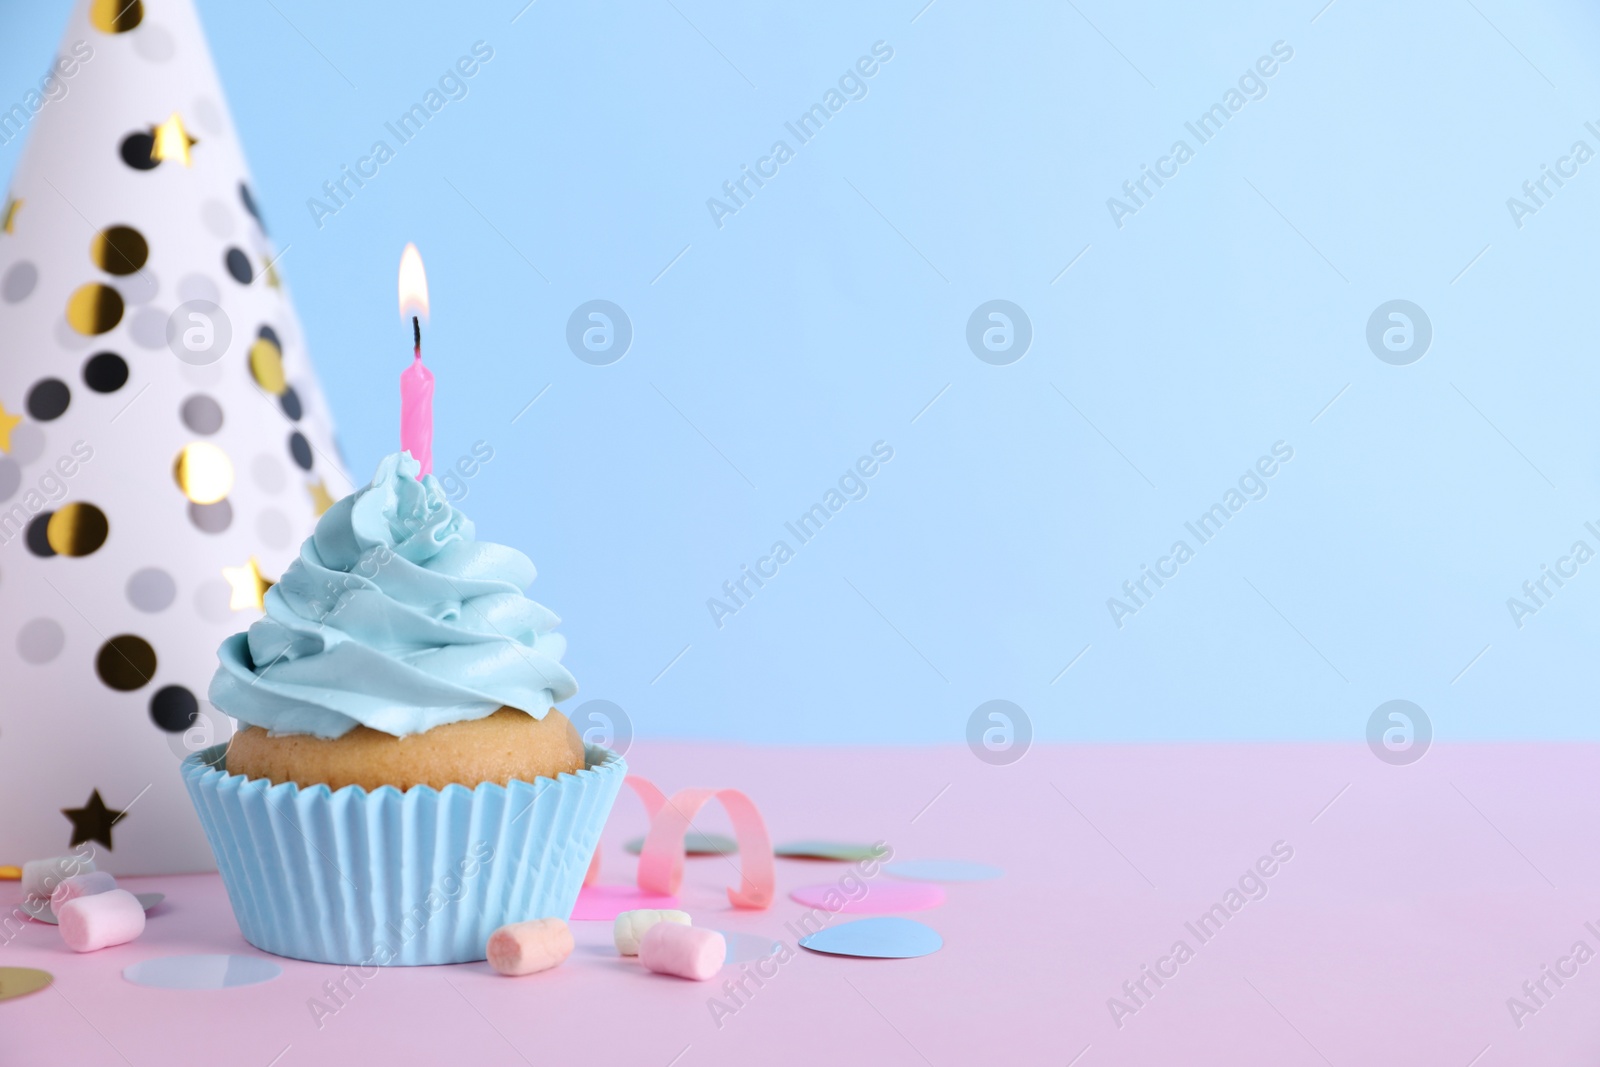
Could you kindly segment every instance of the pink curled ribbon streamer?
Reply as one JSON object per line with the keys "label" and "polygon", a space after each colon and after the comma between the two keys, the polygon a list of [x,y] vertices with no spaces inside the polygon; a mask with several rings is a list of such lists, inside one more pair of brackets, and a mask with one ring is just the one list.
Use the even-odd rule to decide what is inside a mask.
{"label": "pink curled ribbon streamer", "polygon": [[[766,909],[774,897],[776,881],[772,842],[757,806],[741,790],[692,788],[680,790],[669,798],[648,779],[631,775],[624,780],[641,799],[651,823],[638,859],[637,884],[641,890],[668,896],[676,895],[682,884],[686,854],[685,838],[694,816],[712,799],[719,800],[730,817],[738,844],[741,880],[738,889],[728,888],[729,901],[737,908]],[[600,867],[600,853],[597,849],[585,878],[585,886],[597,883]]]}

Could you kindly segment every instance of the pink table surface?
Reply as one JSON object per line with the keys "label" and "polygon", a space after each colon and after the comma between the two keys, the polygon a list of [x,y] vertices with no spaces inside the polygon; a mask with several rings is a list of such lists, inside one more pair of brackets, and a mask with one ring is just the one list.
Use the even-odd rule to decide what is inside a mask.
{"label": "pink table surface", "polygon": [[[0,1064],[278,1065],[374,1063],[699,1065],[704,1064],[1147,1064],[1402,1065],[1593,1064],[1600,1056],[1600,958],[1588,961],[1517,1025],[1506,1002],[1581,941],[1600,952],[1600,859],[1593,842],[1600,816],[1600,748],[1590,744],[1437,746],[1412,767],[1386,766],[1362,746],[1260,744],[1036,747],[1012,767],[985,766],[964,749],[755,749],[730,745],[637,744],[629,764],[666,788],[732,784],[761,804],[775,838],[887,839],[899,858],[959,858],[1003,867],[1000,881],[949,885],[946,904],[915,915],[945,936],[943,951],[914,961],[852,960],[800,953],[718,1028],[707,1003],[721,988],[652,975],[611,952],[608,923],[574,923],[578,950],[554,973],[506,980],[482,964],[382,970],[319,1028],[307,1004],[339,969],[280,959],[284,974],[268,984],[208,993],[139,988],[120,977],[128,963],[180,952],[247,952],[215,875],[130,879],[131,887],[169,895],[138,942],[80,957],[65,950],[54,928],[34,924],[0,949],[0,966],[38,966],[56,974],[55,988],[0,1004]],[[697,924],[794,940],[784,928],[804,911],[786,891],[843,873],[835,864],[779,860],[780,897],[768,912],[732,912],[722,891],[735,874],[722,858],[691,858],[682,898]],[[1204,944],[1187,928],[1280,840],[1294,850],[1265,887]],[[1107,1003],[1182,938],[1194,955],[1117,1026]],[[623,796],[605,836],[606,882],[630,880],[634,863],[621,844],[644,829],[637,800]],[[17,883],[3,883],[0,904],[18,900]],[[726,830],[715,816],[699,828]]]}

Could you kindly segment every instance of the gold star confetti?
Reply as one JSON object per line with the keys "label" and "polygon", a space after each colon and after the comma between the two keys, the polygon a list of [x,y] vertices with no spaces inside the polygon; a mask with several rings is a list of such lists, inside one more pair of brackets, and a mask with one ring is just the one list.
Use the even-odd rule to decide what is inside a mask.
{"label": "gold star confetti", "polygon": [[186,167],[191,166],[191,157],[190,148],[199,143],[196,139],[189,135],[178,115],[175,111],[168,120],[152,128],[151,132],[154,142],[151,152],[151,158],[158,160],[178,160]]}
{"label": "gold star confetti", "polygon": [[222,567],[222,574],[231,587],[230,609],[236,611],[251,609],[263,610],[265,593],[276,583],[262,576],[256,557],[252,556],[243,567]]}
{"label": "gold star confetti", "polygon": [[0,232],[10,235],[14,233],[15,222],[18,214],[25,201],[20,199],[8,198],[5,205],[4,211],[0,215]]}
{"label": "gold star confetti", "polygon": [[319,481],[307,485],[315,513],[319,517],[331,508],[335,501],[328,491],[324,480],[319,479]]}
{"label": "gold star confetti", "polygon": [[6,410],[4,404],[0,401],[0,451],[9,453],[11,449],[10,439],[11,431],[22,422],[22,416],[9,414]]}
{"label": "gold star confetti", "polygon": [[281,281],[273,263],[269,262],[265,265],[264,278],[266,285],[275,289],[281,289]]}

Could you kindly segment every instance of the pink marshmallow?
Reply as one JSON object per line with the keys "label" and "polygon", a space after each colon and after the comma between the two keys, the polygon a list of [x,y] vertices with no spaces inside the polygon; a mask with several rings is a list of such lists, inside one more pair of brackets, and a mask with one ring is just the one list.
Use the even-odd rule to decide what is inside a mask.
{"label": "pink marshmallow", "polygon": [[726,942],[721,934],[713,930],[667,922],[658,922],[647,930],[640,942],[639,957],[644,966],[655,972],[701,981],[714,977],[723,966],[726,956]]}
{"label": "pink marshmallow", "polygon": [[61,908],[69,901],[82,896],[97,895],[117,888],[114,876],[104,871],[94,871],[89,873],[72,876],[65,879],[56,888],[51,896],[51,910],[59,916]]}
{"label": "pink marshmallow", "polygon": [[66,902],[58,913],[60,931],[65,942],[74,951],[87,952],[132,941],[141,935],[145,926],[145,914],[143,906],[134,894],[122,889],[113,889],[103,893],[78,897]]}
{"label": "pink marshmallow", "polygon": [[546,918],[505,925],[496,930],[488,940],[486,954],[488,961],[497,972],[509,976],[521,976],[546,970],[561,964],[574,950],[574,939],[566,922],[559,918]]}

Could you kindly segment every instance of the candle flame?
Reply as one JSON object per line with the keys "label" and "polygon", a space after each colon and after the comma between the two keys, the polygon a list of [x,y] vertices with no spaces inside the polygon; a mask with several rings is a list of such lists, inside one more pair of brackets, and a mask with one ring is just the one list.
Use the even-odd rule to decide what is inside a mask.
{"label": "candle flame", "polygon": [[408,243],[403,251],[400,264],[398,290],[400,315],[402,319],[417,316],[425,320],[429,317],[429,301],[427,281],[422,259],[414,243]]}

